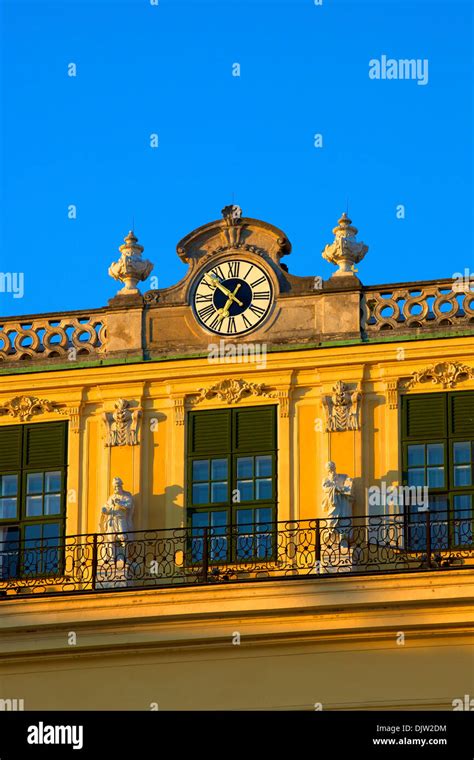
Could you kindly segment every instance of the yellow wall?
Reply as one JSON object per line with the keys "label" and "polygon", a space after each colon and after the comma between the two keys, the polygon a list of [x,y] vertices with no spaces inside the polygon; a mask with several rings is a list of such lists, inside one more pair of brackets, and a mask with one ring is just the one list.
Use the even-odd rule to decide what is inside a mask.
{"label": "yellow wall", "polygon": [[[357,578],[315,578],[294,583],[281,581],[183,589],[168,589],[37,599],[1,599],[2,653],[0,657],[0,698],[25,698],[26,709],[97,708],[149,709],[149,702],[158,702],[161,709],[274,708],[312,709],[313,702],[323,702],[324,708],[449,708],[452,700],[472,691],[473,662],[469,639],[472,628],[472,573],[463,571]],[[135,529],[179,526],[184,522],[185,456],[185,427],[180,411],[198,390],[230,377],[267,385],[269,396],[252,396],[239,402],[241,406],[275,403],[279,405],[279,520],[321,517],[321,486],[324,464],[332,457],[339,471],[356,478],[356,514],[365,513],[365,489],[382,479],[399,482],[399,413],[389,385],[438,361],[457,361],[473,366],[474,338],[456,338],[269,353],[265,370],[251,364],[211,364],[204,358],[2,376],[0,405],[19,395],[33,395],[64,405],[65,411],[79,408],[79,424],[70,410],[67,534],[97,531],[100,508],[110,493],[112,477],[119,474],[136,499]],[[322,398],[338,380],[362,386],[362,430],[327,434]],[[120,397],[138,403],[143,412],[139,446],[106,448],[103,416]],[[415,386],[409,393],[444,391],[443,387],[429,383]],[[192,409],[225,408],[226,402],[207,400]],[[58,420],[57,413],[47,412],[30,421]],[[66,643],[68,631],[79,634],[75,648]],[[474,389],[474,378],[457,384],[459,390]],[[243,634],[240,647],[230,643],[234,631]],[[404,647],[395,643],[398,631],[407,633]],[[396,359],[399,346],[405,346],[404,360]],[[13,424],[12,417],[2,416],[0,425]],[[283,400],[289,396],[289,415]]]}

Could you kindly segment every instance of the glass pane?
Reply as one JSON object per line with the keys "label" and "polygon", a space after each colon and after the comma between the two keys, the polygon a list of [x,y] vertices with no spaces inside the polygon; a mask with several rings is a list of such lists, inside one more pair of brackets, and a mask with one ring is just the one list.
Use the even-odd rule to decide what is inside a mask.
{"label": "glass pane", "polygon": [[408,467],[424,465],[425,461],[425,449],[424,445],[408,445]]}
{"label": "glass pane", "polygon": [[[470,512],[472,504],[472,496],[469,494],[464,494],[460,495],[454,495],[454,508],[457,517],[458,512],[460,517],[466,516],[468,512]],[[462,512],[467,513],[463,515]]]}
{"label": "glass pane", "polygon": [[471,460],[471,442],[454,442],[453,447],[454,463],[457,464],[469,463]]}
{"label": "glass pane", "polygon": [[42,529],[41,523],[37,525],[29,525],[25,527],[25,540],[30,541],[34,543],[41,538],[41,527]]}
{"label": "glass pane", "polygon": [[222,528],[226,528],[228,523],[227,516],[227,512],[223,511],[210,512],[211,520],[211,525],[215,533],[218,528],[220,533]]}
{"label": "glass pane", "polygon": [[227,459],[218,459],[212,460],[211,471],[211,480],[226,480],[228,476],[227,471]]}
{"label": "glass pane", "polygon": [[209,503],[209,483],[195,483],[192,487],[192,496],[193,504],[205,504]]}
{"label": "glass pane", "polygon": [[239,457],[237,460],[237,478],[253,478],[253,457]]}
{"label": "glass pane", "polygon": [[238,509],[236,515],[237,524],[239,532],[242,532],[243,528],[248,531],[253,530],[254,514],[254,510],[250,509]]}
{"label": "glass pane", "polygon": [[197,460],[193,461],[192,470],[192,477],[193,481],[202,481],[209,480],[209,460]]}
{"label": "glass pane", "polygon": [[427,444],[427,459],[428,465],[440,465],[444,464],[444,445],[439,443],[434,444]]}
{"label": "glass pane", "polygon": [[256,499],[261,500],[267,499],[271,499],[272,495],[272,479],[260,479],[256,481]]}
{"label": "glass pane", "polygon": [[272,474],[272,458],[269,454],[264,456],[256,456],[256,477],[270,477]]}
{"label": "glass pane", "polygon": [[256,521],[259,525],[259,529],[263,528],[267,529],[271,527],[272,519],[272,508],[259,508],[255,510],[256,516]]}
{"label": "glass pane", "polygon": [[440,467],[429,467],[427,471],[428,477],[428,486],[432,488],[440,488],[444,486],[444,468]]}
{"label": "glass pane", "polygon": [[0,519],[11,519],[17,517],[17,498],[0,498]]}
{"label": "glass pane", "polygon": [[19,542],[20,536],[19,529],[15,527],[10,527],[6,528],[0,528],[0,578],[4,580],[10,578],[18,577],[19,567]]}
{"label": "glass pane", "polygon": [[45,495],[44,500],[44,515],[55,515],[60,514],[61,508],[61,499],[59,494],[55,495]]}
{"label": "glass pane", "polygon": [[60,552],[59,547],[60,542],[59,535],[59,524],[53,523],[43,525],[43,548],[41,555],[42,566],[41,571],[45,573],[56,573],[59,569]]}
{"label": "glass pane", "polygon": [[431,545],[433,550],[437,550],[446,549],[449,544],[448,504],[447,498],[443,496],[438,498],[431,498],[429,506],[431,521]]}
{"label": "glass pane", "polygon": [[432,519],[436,520],[442,517],[446,518],[448,511],[448,499],[444,496],[439,497],[431,497],[429,500],[429,510],[431,514]]}
{"label": "glass pane", "polygon": [[0,492],[2,496],[13,496],[17,495],[18,489],[18,475],[5,475],[1,477],[1,492]]}
{"label": "glass pane", "polygon": [[26,500],[26,515],[29,517],[34,517],[42,515],[43,496],[28,496]]}
{"label": "glass pane", "polygon": [[454,465],[454,486],[466,486],[471,485],[471,465],[470,464],[466,465]]}
{"label": "glass pane", "polygon": [[43,526],[43,532],[44,544],[50,546],[57,545],[59,541],[53,541],[53,539],[58,539],[60,531],[58,523],[45,523]]}
{"label": "glass pane", "polygon": [[254,498],[254,483],[251,479],[246,481],[237,481],[237,488],[239,492],[239,501],[252,501]]}
{"label": "glass pane", "polygon": [[61,472],[46,472],[45,475],[45,491],[50,493],[55,492],[59,492],[61,489]]}
{"label": "glass pane", "polygon": [[253,523],[255,515],[254,509],[239,509],[236,513],[237,529],[238,535],[236,545],[237,560],[244,561],[255,557],[255,528]]}
{"label": "glass pane", "polygon": [[472,496],[468,494],[454,496],[453,504],[454,510],[453,541],[455,546],[465,546],[472,547],[473,542],[472,519]]}
{"label": "glass pane", "polygon": [[211,512],[211,527],[212,525],[211,535],[209,543],[209,556],[211,561],[222,561],[226,560],[228,547],[227,528],[227,512]]}
{"label": "glass pane", "polygon": [[191,519],[191,523],[193,528],[206,528],[209,524],[209,512],[201,512],[199,513],[193,513]]}
{"label": "glass pane", "polygon": [[29,473],[27,476],[27,493],[30,494],[42,493],[43,487],[43,473]]}
{"label": "glass pane", "polygon": [[217,482],[213,482],[211,485],[211,502],[214,503],[219,502],[223,502],[227,500],[227,482],[223,482],[221,483]]}
{"label": "glass pane", "polygon": [[425,485],[425,473],[424,469],[413,469],[408,471],[408,486],[421,486]]}

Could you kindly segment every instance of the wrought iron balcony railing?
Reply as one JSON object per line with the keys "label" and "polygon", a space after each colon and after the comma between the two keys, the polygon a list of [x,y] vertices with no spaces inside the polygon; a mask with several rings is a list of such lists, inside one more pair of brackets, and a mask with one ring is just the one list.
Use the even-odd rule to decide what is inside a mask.
{"label": "wrought iron balcony railing", "polygon": [[234,529],[218,528],[200,528],[138,531],[126,534],[89,534],[39,541],[12,541],[0,543],[0,596],[68,593],[161,588],[183,585],[308,578],[328,579],[343,574],[372,574],[459,569],[474,569],[473,517],[471,513],[449,518],[425,512],[409,520],[402,516],[291,521],[259,525],[240,525]]}

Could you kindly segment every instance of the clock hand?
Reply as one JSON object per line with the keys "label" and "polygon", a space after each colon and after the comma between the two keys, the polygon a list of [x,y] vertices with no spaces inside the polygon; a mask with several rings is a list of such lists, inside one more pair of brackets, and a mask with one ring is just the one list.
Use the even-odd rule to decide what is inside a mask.
{"label": "clock hand", "polygon": [[235,301],[239,306],[243,307],[244,304],[238,299],[237,299],[233,293],[224,286],[221,283],[216,276],[205,273],[204,278],[208,285],[213,288],[217,288],[231,299],[231,301]]}
{"label": "clock hand", "polygon": [[222,322],[224,318],[229,317],[229,310],[233,300],[236,300],[235,295],[241,286],[240,282],[236,287],[233,293],[230,293],[229,297],[223,308],[218,310],[220,317],[220,321]]}

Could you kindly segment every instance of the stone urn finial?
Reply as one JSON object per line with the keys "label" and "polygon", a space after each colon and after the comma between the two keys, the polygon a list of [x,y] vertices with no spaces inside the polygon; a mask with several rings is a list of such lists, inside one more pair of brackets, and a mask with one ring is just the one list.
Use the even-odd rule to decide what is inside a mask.
{"label": "stone urn finial", "polygon": [[352,226],[352,222],[344,212],[338,222],[338,226],[333,229],[335,240],[330,244],[325,247],[322,253],[323,258],[339,267],[331,276],[344,276],[353,275],[353,266],[364,258],[368,250],[368,246],[361,242],[357,242],[356,237],[358,230]]}
{"label": "stone urn finial", "polygon": [[124,239],[124,244],[119,247],[121,255],[118,261],[111,264],[109,268],[108,272],[111,277],[124,283],[124,287],[118,292],[122,295],[136,295],[139,291],[137,287],[137,282],[146,280],[153,269],[153,264],[148,260],[142,258],[143,246],[138,244],[138,240],[133,231],[129,231],[128,235]]}

